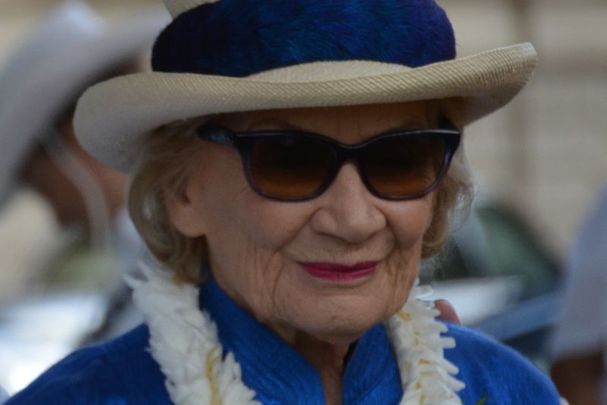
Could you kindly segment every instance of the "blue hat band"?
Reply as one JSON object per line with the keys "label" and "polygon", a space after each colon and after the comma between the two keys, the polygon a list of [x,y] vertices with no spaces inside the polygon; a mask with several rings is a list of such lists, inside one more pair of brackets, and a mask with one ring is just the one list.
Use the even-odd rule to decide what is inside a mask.
{"label": "blue hat band", "polygon": [[153,48],[152,65],[154,71],[205,74],[238,77],[244,77],[263,71],[299,64],[321,61],[365,60],[405,65],[413,68],[437,62],[454,59],[456,55],[453,29],[444,11],[432,0],[322,0],[318,1],[300,0],[222,0],[216,3],[202,5],[179,16],[160,34]]}

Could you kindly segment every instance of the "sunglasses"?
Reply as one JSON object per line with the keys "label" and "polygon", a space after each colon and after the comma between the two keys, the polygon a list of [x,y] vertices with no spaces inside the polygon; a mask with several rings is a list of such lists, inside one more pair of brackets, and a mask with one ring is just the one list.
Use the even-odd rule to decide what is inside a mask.
{"label": "sunglasses", "polygon": [[358,144],[343,144],[323,135],[293,130],[274,130],[243,132],[236,132],[208,122],[197,129],[197,135],[203,140],[233,147],[239,151],[247,180],[251,188],[260,195],[270,199],[282,201],[303,201],[316,198],[329,188],[344,162],[355,161],[361,180],[372,195],[387,200],[406,200],[419,198],[435,190],[446,174],[453,156],[460,144],[461,132],[453,128],[393,131],[382,134]]}

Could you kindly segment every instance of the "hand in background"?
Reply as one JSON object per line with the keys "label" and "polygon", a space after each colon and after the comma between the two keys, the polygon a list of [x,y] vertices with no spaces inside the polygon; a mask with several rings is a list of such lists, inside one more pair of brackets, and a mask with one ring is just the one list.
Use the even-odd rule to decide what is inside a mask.
{"label": "hand in background", "polygon": [[435,307],[439,310],[440,314],[437,319],[447,322],[456,324],[461,325],[461,321],[456,311],[449,301],[443,299],[439,299],[434,302]]}

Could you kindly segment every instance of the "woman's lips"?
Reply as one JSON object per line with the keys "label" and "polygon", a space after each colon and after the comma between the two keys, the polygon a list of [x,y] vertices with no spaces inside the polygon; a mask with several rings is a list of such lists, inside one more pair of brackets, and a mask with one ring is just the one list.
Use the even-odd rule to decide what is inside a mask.
{"label": "woman's lips", "polygon": [[301,263],[304,270],[314,277],[332,281],[349,281],[365,277],[373,273],[376,269],[378,262],[365,262],[352,265],[345,265],[333,263]]}

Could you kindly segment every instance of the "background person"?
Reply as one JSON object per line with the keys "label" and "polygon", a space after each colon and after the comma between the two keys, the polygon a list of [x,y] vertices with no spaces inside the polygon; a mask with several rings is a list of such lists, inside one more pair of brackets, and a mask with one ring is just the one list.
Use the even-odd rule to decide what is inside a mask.
{"label": "background person", "polygon": [[[115,241],[116,232],[126,219],[124,212],[126,177],[96,161],[78,145],[73,134],[72,117],[76,99],[83,89],[99,80],[139,70],[140,59],[146,44],[150,43],[161,28],[159,16],[150,14],[127,25],[110,27],[82,2],[68,1],[53,10],[7,61],[0,70],[0,154],[0,194],[5,201],[18,185],[27,185],[36,190],[46,199],[60,224],[66,229],[76,230],[79,239],[84,240],[95,254],[114,254],[124,241],[133,248],[131,240]],[[45,278],[63,277],[47,268],[40,275]],[[87,270],[80,268],[65,278],[83,277]]]}
{"label": "background person", "polygon": [[558,395],[549,381],[516,353],[471,331],[436,321],[437,311],[417,300],[416,278],[422,260],[436,253],[447,235],[451,213],[470,195],[470,184],[461,142],[461,127],[508,103],[528,80],[537,62],[533,47],[523,44],[457,60],[451,24],[442,9],[432,0],[361,2],[350,0],[323,3],[232,0],[186,2],[166,0],[174,20],[157,39],[152,60],[155,72],[113,79],[91,88],[79,102],[75,121],[79,138],[89,151],[110,165],[135,173],[130,188],[130,213],[161,267],[148,269],[143,280],[133,280],[136,301],[146,317],[146,324],[111,342],[73,353],[9,402],[114,400],[138,403],[251,403],[253,398],[263,403],[529,403],[558,404]]}
{"label": "background person", "polygon": [[[84,89],[100,80],[141,70],[143,55],[167,20],[166,12],[146,11],[125,23],[110,24],[99,17],[83,2],[67,1],[54,8],[16,48],[0,66],[0,204],[5,204],[21,186],[33,189],[47,202],[61,229],[52,242],[56,247],[40,267],[35,269],[3,268],[2,272],[15,271],[29,273],[23,282],[4,290],[15,291],[2,299],[1,311],[11,311],[21,303],[37,303],[33,297],[43,299],[38,309],[26,306],[30,319],[24,315],[23,324],[45,312],[47,306],[58,305],[54,297],[82,291],[98,294],[101,300],[100,308],[88,315],[92,319],[77,319],[67,325],[84,325],[78,333],[81,339],[92,340],[112,335],[129,328],[140,321],[140,315],[129,305],[130,295],[122,285],[121,276],[136,269],[136,260],[144,253],[144,248],[125,211],[126,176],[102,164],[83,150],[75,139],[72,122],[77,97]],[[17,372],[16,368],[24,368],[35,377],[36,367],[26,368],[24,359],[19,360],[18,350],[2,339],[0,345],[0,382],[12,391],[16,388],[5,381],[20,379],[24,371]],[[21,336],[36,325],[21,325],[23,332],[14,337],[12,326],[19,318],[11,312],[0,323],[0,336],[10,336],[18,341],[13,345],[21,347],[25,341],[42,342],[52,333],[37,334],[35,338]],[[70,337],[60,345],[71,348],[78,344],[78,337]]]}
{"label": "background person", "polygon": [[573,405],[607,404],[607,391],[605,359],[607,354],[607,295],[604,291],[607,287],[607,187],[603,189],[593,207],[584,221],[572,246],[567,263],[567,277],[562,312],[554,334],[552,348],[554,359],[551,374],[560,391]]}

